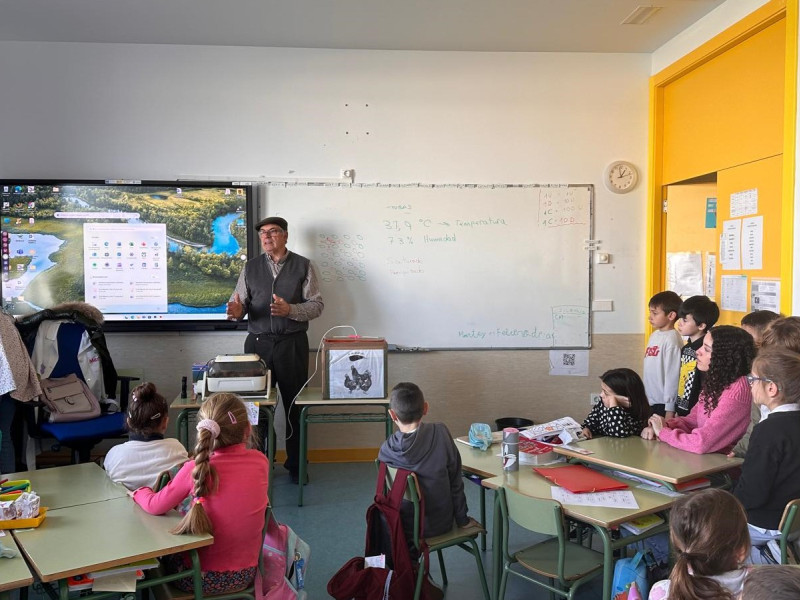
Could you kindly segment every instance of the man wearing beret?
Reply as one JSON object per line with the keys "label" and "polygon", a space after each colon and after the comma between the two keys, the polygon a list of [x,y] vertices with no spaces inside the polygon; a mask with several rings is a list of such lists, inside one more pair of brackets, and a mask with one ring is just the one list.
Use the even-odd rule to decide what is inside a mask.
{"label": "man wearing beret", "polygon": [[279,387],[284,409],[287,416],[286,443],[287,461],[283,464],[289,471],[293,482],[298,484],[299,452],[299,409],[294,403],[295,396],[300,392],[308,377],[309,344],[307,334],[308,322],[321,314],[324,307],[315,271],[310,260],[287,249],[288,229],[287,221],[280,217],[267,217],[255,225],[265,255],[248,260],[240,275],[226,312],[229,319],[240,320],[248,314],[248,335],[244,345],[244,352],[258,354],[265,362],[272,373],[272,381]]}

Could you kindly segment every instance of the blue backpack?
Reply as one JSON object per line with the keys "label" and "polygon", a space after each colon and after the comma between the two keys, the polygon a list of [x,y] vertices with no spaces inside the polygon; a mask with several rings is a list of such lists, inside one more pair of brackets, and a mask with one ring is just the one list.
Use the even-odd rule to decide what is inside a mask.
{"label": "blue backpack", "polygon": [[612,586],[612,597],[617,594],[625,591],[635,581],[642,598],[647,598],[649,593],[650,586],[648,582],[648,574],[643,553],[638,550],[634,557],[620,559],[616,562]]}

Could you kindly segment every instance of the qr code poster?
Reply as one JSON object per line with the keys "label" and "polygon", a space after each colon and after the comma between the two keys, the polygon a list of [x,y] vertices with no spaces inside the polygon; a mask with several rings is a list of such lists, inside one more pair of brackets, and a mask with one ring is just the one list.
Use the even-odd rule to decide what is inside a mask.
{"label": "qr code poster", "polygon": [[555,375],[588,376],[588,350],[551,350],[549,354],[550,367],[549,375]]}
{"label": "qr code poster", "polygon": [[379,398],[385,397],[385,367],[386,355],[384,349],[335,350],[331,348],[328,352],[328,375],[330,398],[337,399],[356,399]]}

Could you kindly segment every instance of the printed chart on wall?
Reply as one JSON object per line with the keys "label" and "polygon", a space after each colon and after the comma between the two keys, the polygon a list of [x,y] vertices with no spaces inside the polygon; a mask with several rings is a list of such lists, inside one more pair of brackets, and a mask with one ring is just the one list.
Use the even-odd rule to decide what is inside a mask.
{"label": "printed chart on wall", "polygon": [[[313,347],[330,327],[349,324],[362,336],[380,336],[400,348],[437,349],[498,348],[590,348],[590,301],[591,263],[585,240],[591,239],[593,186],[421,184],[276,184],[263,185],[262,213],[284,217],[289,223],[288,249],[312,259],[319,275],[325,308],[322,316],[311,323],[309,339]],[[353,332],[337,328],[330,335],[347,335]]]}

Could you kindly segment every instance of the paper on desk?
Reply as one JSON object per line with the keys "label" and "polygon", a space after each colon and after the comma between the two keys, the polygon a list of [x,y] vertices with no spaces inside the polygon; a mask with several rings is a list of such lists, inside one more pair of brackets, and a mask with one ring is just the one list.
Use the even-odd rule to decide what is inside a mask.
{"label": "paper on desk", "polygon": [[639,506],[631,490],[596,492],[574,494],[561,487],[554,485],[551,489],[551,497],[563,504],[600,507],[634,509],[638,509]]}
{"label": "paper on desk", "polygon": [[244,402],[247,411],[248,419],[249,423],[253,426],[257,426],[259,418],[259,404],[256,402]]}
{"label": "paper on desk", "polygon": [[92,591],[127,592],[136,592],[137,571],[132,571],[96,578],[93,581]]}

